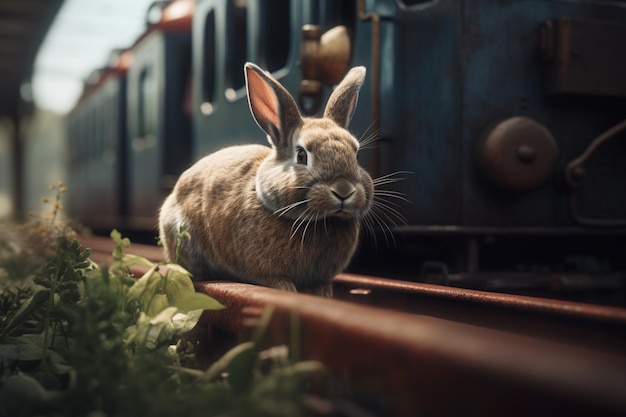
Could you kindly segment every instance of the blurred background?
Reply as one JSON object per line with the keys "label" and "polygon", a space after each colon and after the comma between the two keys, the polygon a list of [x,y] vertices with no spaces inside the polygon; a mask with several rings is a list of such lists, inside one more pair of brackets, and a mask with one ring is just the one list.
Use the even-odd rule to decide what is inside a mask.
{"label": "blurred background", "polygon": [[[40,198],[48,194],[48,185],[67,178],[66,165],[65,117],[75,104],[83,89],[84,83],[95,68],[105,66],[112,50],[128,46],[145,30],[147,9],[153,0],[0,0],[0,92],[0,160],[0,219],[12,215],[17,211],[36,212],[41,208]],[[16,144],[22,157],[22,187],[29,192],[21,192],[21,205],[14,199],[16,183]],[[15,126],[18,119],[20,124],[17,132]]]}

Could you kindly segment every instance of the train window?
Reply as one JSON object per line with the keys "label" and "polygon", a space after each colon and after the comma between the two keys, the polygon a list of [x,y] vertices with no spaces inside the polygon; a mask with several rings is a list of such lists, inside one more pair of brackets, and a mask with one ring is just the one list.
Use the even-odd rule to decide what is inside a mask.
{"label": "train window", "polygon": [[94,125],[93,129],[94,139],[94,146],[92,156],[94,161],[99,161],[100,156],[102,152],[102,148],[104,136],[103,127],[103,119],[104,117],[101,112],[101,100],[94,100],[93,118]]}
{"label": "train window", "polygon": [[102,157],[105,163],[110,164],[113,160],[116,147],[115,136],[115,130],[117,126],[117,115],[115,111],[115,95],[111,93],[108,93],[105,101],[105,109],[106,119],[110,122],[105,124],[104,128],[105,134],[105,142]]}
{"label": "train window", "polygon": [[229,37],[228,35],[229,44],[227,49],[228,53],[228,68],[229,86],[231,91],[227,91],[227,97],[233,99],[235,91],[245,86],[245,80],[243,68],[247,60],[247,10],[248,12],[247,0],[235,0],[232,2],[231,15],[231,19],[229,23]]}
{"label": "train window", "polygon": [[98,133],[98,126],[97,122],[96,113],[94,109],[93,96],[90,98],[89,109],[89,133],[87,153],[89,162],[92,163],[94,162],[97,151]]}
{"label": "train window", "polygon": [[181,56],[181,67],[182,65],[181,74],[179,79],[180,85],[180,99],[182,116],[186,119],[191,119],[193,110],[192,97],[192,82],[191,59],[191,44],[182,47]]}
{"label": "train window", "polygon": [[82,166],[85,166],[88,162],[88,151],[89,129],[89,116],[87,111],[86,104],[83,104],[81,118],[80,141],[81,144],[80,149],[80,157]]}
{"label": "train window", "polygon": [[265,32],[265,36],[262,54],[264,54],[266,66],[268,71],[273,72],[286,66],[289,54],[291,36],[290,27],[291,18],[290,13],[290,0],[268,0],[263,9],[264,16],[261,22],[261,30]]}
{"label": "train window", "polygon": [[71,123],[69,133],[69,139],[71,146],[69,150],[69,157],[70,165],[72,169],[76,169],[79,165],[79,146],[80,142],[79,140],[80,134],[79,130],[80,126],[76,114],[76,109],[70,119]]}
{"label": "train window", "polygon": [[85,145],[84,149],[85,161],[91,165],[92,160],[91,151],[93,147],[93,126],[92,128],[93,121],[93,117],[90,104],[86,102],[86,115],[87,121],[85,125]]}
{"label": "train window", "polygon": [[153,72],[151,68],[145,68],[140,72],[139,83],[139,89],[137,114],[138,118],[138,126],[137,137],[142,138],[146,137],[150,132],[150,122],[151,116],[150,114],[151,104],[152,84]]}
{"label": "train window", "polygon": [[81,167],[85,164],[84,157],[84,139],[85,141],[84,126],[85,122],[83,113],[81,107],[77,111],[78,117],[77,115],[78,120],[76,123],[76,135],[75,140],[76,146],[76,150],[77,166]]}
{"label": "train window", "polygon": [[88,143],[90,135],[89,128],[89,122],[90,124],[88,109],[86,108],[86,104],[83,104],[83,108],[81,117],[82,121],[81,128],[81,160],[84,165],[88,163],[88,151],[89,143]]}
{"label": "train window", "polygon": [[202,87],[203,93],[203,101],[202,106],[210,106],[210,103],[214,101],[215,79],[215,50],[216,44],[215,11],[211,10],[207,15],[204,28],[204,36],[203,65],[202,69],[203,73],[203,83]]}

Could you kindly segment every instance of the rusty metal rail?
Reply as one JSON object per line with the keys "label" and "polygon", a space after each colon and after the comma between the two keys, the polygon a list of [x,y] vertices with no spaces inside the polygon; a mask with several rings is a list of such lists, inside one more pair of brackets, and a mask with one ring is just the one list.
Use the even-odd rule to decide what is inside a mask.
{"label": "rusty metal rail", "polygon": [[[248,337],[265,306],[272,305],[275,310],[269,329],[269,344],[288,343],[297,339],[301,357],[320,360],[329,366],[339,378],[389,400],[397,416],[434,415],[518,416],[539,415],[626,415],[626,310],[617,308],[453,288],[345,274],[340,274],[335,281],[335,300],[236,283],[198,281],[195,288],[218,299],[228,308],[224,311],[204,313],[199,334],[232,342]],[[94,248],[94,261],[104,262],[113,245],[84,239],[82,244]],[[160,249],[133,245],[132,251],[156,260],[163,256]],[[291,335],[294,316],[299,322],[299,335]]]}
{"label": "rusty metal rail", "polygon": [[547,339],[619,354],[626,355],[626,309],[566,301],[472,290],[428,284],[393,280],[347,274],[341,274],[335,280],[334,286],[336,298],[354,301],[375,307],[388,308],[415,314],[431,316],[468,324]]}
{"label": "rusty metal rail", "polygon": [[206,314],[203,324],[209,328],[246,337],[264,306],[271,305],[276,309],[270,328],[270,343],[287,343],[291,340],[290,321],[295,314],[300,323],[299,348],[302,356],[323,361],[340,377],[356,385],[381,395],[391,401],[397,416],[436,415],[496,415],[518,416],[541,415],[620,415],[626,412],[626,357],[600,352],[421,315],[415,315],[301,294],[292,294],[244,284],[199,282],[196,289],[216,298],[228,307],[225,311]]}

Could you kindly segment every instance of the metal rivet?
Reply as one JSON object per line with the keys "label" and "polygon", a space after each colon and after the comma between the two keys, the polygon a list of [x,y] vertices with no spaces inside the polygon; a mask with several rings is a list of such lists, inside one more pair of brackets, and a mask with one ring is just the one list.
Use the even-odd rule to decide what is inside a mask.
{"label": "metal rivet", "polygon": [[525,144],[523,145],[522,145],[518,148],[517,153],[519,160],[524,163],[531,163],[535,161],[537,156],[537,152],[535,148],[529,145]]}

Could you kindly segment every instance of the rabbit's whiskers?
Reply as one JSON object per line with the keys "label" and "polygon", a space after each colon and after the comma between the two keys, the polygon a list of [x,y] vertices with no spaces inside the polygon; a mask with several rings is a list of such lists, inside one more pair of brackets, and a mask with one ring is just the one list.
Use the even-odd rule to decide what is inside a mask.
{"label": "rabbit's whiskers", "polygon": [[406,219],[397,208],[399,204],[392,200],[399,200],[410,203],[405,194],[394,190],[379,189],[379,187],[407,179],[404,177],[397,177],[401,174],[412,174],[404,170],[392,173],[388,174],[372,180],[374,187],[374,196],[371,209],[363,220],[364,229],[373,239],[376,247],[376,229],[379,229],[382,233],[388,247],[390,243],[396,244],[393,232],[393,228],[397,227],[399,223],[406,224]]}
{"label": "rabbit's whiskers", "polygon": [[376,247],[377,243],[375,231],[377,225],[378,225],[383,234],[384,239],[388,247],[390,242],[389,243],[388,232],[391,239],[395,247],[395,240],[392,229],[385,220],[378,212],[378,208],[376,204],[374,204],[368,215],[363,221],[368,225],[367,229],[370,233],[374,241]]}
{"label": "rabbit's whiskers", "polygon": [[[304,246],[304,241],[307,230],[311,222],[312,220],[313,222],[313,215],[311,214],[312,215],[308,216],[307,215],[308,219],[302,233],[301,242],[301,248],[305,247]],[[313,233],[315,233],[314,231]],[[316,215],[317,217],[317,214]],[[315,229],[315,226],[314,227]]]}
{"label": "rabbit's whiskers", "polygon": [[371,148],[373,148],[377,145],[373,145],[376,141],[380,139],[379,133],[381,132],[378,128],[370,133],[369,131],[373,127],[374,123],[373,121],[365,131],[362,136],[358,139],[359,145],[359,151]]}
{"label": "rabbit's whiskers", "polygon": [[406,174],[410,175],[414,173],[407,171],[398,171],[388,174],[387,174],[372,180],[374,187],[398,182],[406,179],[406,177],[393,177],[401,174]]}
{"label": "rabbit's whiskers", "polygon": [[278,217],[280,217],[286,213],[290,210],[300,205],[305,204],[311,201],[311,199],[306,199],[288,205],[279,209],[273,212],[275,213],[272,214],[278,214]]}
{"label": "rabbit's whiskers", "polygon": [[[291,241],[297,234],[300,229],[302,229],[302,233],[300,243],[301,248],[303,248],[306,234],[309,227],[313,222],[313,234],[315,235],[317,232],[317,225],[319,218],[320,214],[319,210],[314,212],[311,208],[307,208],[304,212],[299,215],[293,223],[291,229],[292,231],[289,240]],[[326,229],[326,217],[324,214],[324,223]],[[328,231],[325,232],[328,234]]]}
{"label": "rabbit's whiskers", "polygon": [[302,225],[303,223],[307,221],[309,216],[308,217],[309,211],[310,213],[312,209],[310,207],[305,210],[296,218],[292,224],[291,230],[292,232],[290,236],[289,240],[292,240],[294,236],[295,236]]}

